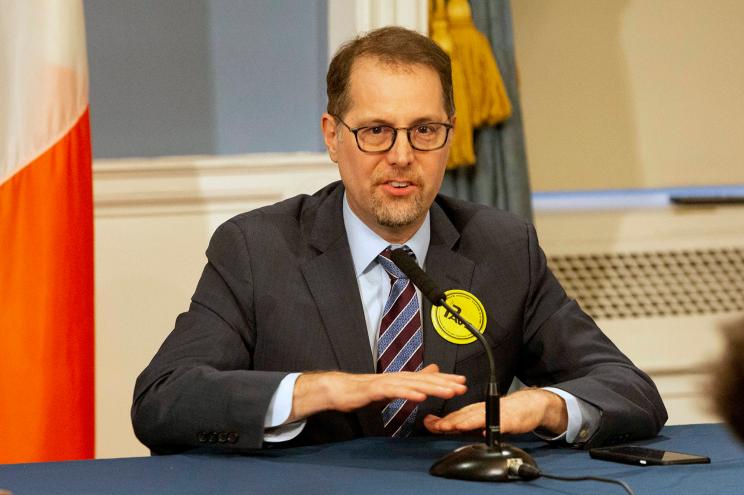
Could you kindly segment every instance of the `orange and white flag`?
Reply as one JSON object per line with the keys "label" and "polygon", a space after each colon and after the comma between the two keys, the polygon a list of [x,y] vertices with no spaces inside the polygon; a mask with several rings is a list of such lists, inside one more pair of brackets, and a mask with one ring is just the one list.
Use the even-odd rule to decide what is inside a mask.
{"label": "orange and white flag", "polygon": [[25,462],[91,458],[94,454],[94,317],[93,294],[93,222],[90,131],[88,109],[88,73],[82,0],[0,0],[0,463]]}

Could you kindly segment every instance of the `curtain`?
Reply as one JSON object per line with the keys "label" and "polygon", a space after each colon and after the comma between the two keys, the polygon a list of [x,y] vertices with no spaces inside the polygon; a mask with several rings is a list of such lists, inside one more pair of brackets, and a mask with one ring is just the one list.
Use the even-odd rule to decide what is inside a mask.
{"label": "curtain", "polygon": [[502,124],[476,129],[474,142],[477,159],[475,166],[458,168],[447,172],[442,188],[444,194],[501,208],[521,216],[528,221],[532,221],[532,208],[520,101],[518,92],[510,0],[470,0],[474,24],[489,39],[513,108],[512,116]]}

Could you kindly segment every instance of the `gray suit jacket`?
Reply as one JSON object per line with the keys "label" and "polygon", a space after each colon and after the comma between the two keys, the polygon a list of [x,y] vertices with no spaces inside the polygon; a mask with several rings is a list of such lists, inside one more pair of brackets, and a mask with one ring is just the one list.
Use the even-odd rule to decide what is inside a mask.
{"label": "gray suit jacket", "polygon": [[[136,383],[132,415],[136,436],[155,452],[171,452],[209,445],[230,451],[262,447],[264,417],[271,398],[282,378],[289,372],[316,370],[340,370],[357,373],[375,373],[363,311],[342,217],[343,184],[335,182],[310,197],[303,195],[232,218],[217,229],[206,252],[208,260],[187,312],[179,315],[174,329]],[[474,293],[484,304],[489,318],[485,335],[490,340],[497,363],[500,390],[506,391],[515,375],[528,385],[558,387],[596,406],[602,413],[599,427],[587,447],[655,435],[666,421],[666,412],[653,382],[613,345],[574,301],[570,300],[547,267],[533,227],[508,213],[439,195],[431,208],[431,242],[425,263],[429,274],[443,289],[460,288]],[[437,363],[443,372],[466,375],[469,387],[465,395],[449,400],[430,398],[420,406],[416,433],[426,433],[420,421],[428,412],[442,415],[482,399],[488,375],[486,356],[478,342],[458,346],[441,339],[431,326],[429,302],[424,301],[424,364]],[[305,429],[291,444],[321,443],[383,434],[379,403],[351,413],[325,412],[309,418]]]}

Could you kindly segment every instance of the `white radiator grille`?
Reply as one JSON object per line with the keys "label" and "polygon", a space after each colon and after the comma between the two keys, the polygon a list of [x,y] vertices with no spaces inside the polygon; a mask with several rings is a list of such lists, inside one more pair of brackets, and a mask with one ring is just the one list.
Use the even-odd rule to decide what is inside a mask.
{"label": "white radiator grille", "polygon": [[612,319],[713,314],[744,310],[744,246],[731,248],[653,251],[552,256],[548,258],[549,266],[570,296],[578,301],[586,312],[596,319]]}

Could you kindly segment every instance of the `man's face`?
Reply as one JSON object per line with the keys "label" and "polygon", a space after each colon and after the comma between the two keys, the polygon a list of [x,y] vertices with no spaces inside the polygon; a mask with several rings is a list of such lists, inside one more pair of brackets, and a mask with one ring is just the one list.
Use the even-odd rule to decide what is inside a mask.
{"label": "man's face", "polygon": [[[374,231],[389,241],[405,241],[420,227],[442,183],[450,145],[449,140],[443,148],[432,151],[417,151],[411,147],[404,130],[399,130],[393,148],[383,153],[365,153],[358,148],[353,133],[341,123],[337,124],[331,115],[324,114],[322,124],[325,140],[332,160],[338,163],[340,174],[346,189],[349,205],[356,215]],[[442,88],[437,72],[423,65],[393,66],[384,64],[373,58],[364,57],[355,61],[351,71],[349,92],[351,104],[345,115],[341,117],[350,128],[380,125],[396,127],[409,127],[426,122],[448,122],[442,99]]]}

